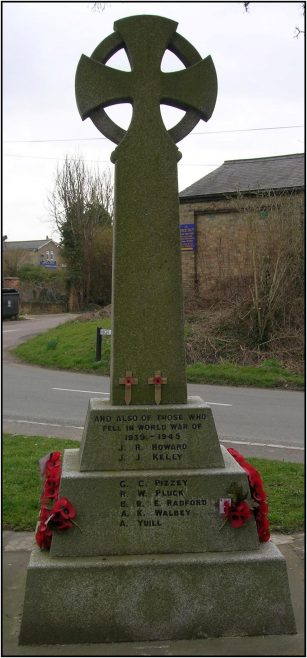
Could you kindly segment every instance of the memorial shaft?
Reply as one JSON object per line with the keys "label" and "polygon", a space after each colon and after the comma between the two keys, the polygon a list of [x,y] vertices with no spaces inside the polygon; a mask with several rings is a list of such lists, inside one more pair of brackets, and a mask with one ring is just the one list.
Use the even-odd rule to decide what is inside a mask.
{"label": "memorial shaft", "polygon": [[133,389],[133,404],[154,403],[154,390],[147,380],[158,370],[167,378],[167,385],[163,386],[162,403],[185,403],[187,399],[183,326],[183,315],[177,172],[177,149],[165,132],[165,140],[161,140],[152,130],[152,135],[143,132],[136,137],[133,148],[125,148],[125,143],[115,162],[115,205],[113,267],[112,310],[111,404],[123,404],[123,387],[118,381],[128,369],[138,378],[138,383]]}
{"label": "memorial shaft", "polygon": [[[116,21],[115,32],[97,46],[90,59],[83,55],[79,63],[76,78],[76,94],[79,110],[83,119],[89,116],[101,132],[118,144],[111,157],[115,165],[115,188],[112,305],[111,404],[185,404],[187,400],[185,361],[184,334],[177,170],[177,163],[181,156],[175,142],[184,137],[201,118],[208,120],[212,113],[216,97],[216,74],[211,58],[201,59],[194,47],[176,33],[177,22],[156,16],[140,16]],[[121,102],[130,102],[133,107],[132,121],[126,133],[109,119],[103,108]],[[167,131],[162,120],[160,109],[161,102],[186,110],[186,115],[172,131]],[[167,48],[175,53],[188,68],[170,73],[161,72],[161,62]],[[122,71],[105,65],[109,58],[124,46],[132,71]],[[161,378],[160,385],[153,377]]]}

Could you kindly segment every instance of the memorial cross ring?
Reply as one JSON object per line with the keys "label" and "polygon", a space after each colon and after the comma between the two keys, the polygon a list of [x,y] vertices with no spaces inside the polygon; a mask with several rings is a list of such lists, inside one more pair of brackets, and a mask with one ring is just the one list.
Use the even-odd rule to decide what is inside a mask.
{"label": "memorial cross ring", "polygon": [[[134,112],[144,112],[144,103],[138,103],[139,97],[143,97],[147,106],[152,106],[150,97],[156,96],[157,101],[186,111],[185,115],[174,127],[167,131],[174,142],[178,142],[188,135],[200,119],[208,120],[212,114],[215,105],[217,93],[217,79],[214,65],[211,57],[202,58],[194,47],[183,37],[176,32],[177,22],[157,16],[144,16],[140,15],[119,20],[114,25],[116,31],[101,42],[89,57],[82,55],[76,72],[76,96],[78,108],[82,119],[90,118],[101,133],[118,145],[128,132],[119,127],[105,112],[104,107],[119,103],[132,102]],[[173,52],[187,69],[166,73],[159,69],[165,50]],[[125,49],[132,69],[130,72],[114,69],[106,65],[109,59],[122,48]],[[206,83],[205,89],[198,84],[200,72]],[[144,43],[151,44],[149,56],[144,53]],[[157,29],[153,39],[152,28],[153,24]],[[141,32],[142,40],[134,37]]]}

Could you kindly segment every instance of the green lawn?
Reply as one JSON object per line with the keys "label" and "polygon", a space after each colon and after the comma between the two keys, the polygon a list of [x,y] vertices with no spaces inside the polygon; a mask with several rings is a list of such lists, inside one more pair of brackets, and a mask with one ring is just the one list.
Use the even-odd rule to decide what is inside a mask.
{"label": "green lawn", "polygon": [[[110,328],[110,318],[105,319],[85,321],[79,320],[72,321],[41,334],[18,346],[14,351],[16,355],[25,361],[46,367],[87,372],[97,372],[108,376],[110,365],[110,337],[102,337],[102,344],[101,361],[96,362],[96,326]],[[275,387],[303,389],[304,385],[304,376],[288,372],[277,360],[264,360],[260,366],[244,366],[231,363],[206,364],[202,363],[196,363],[187,367],[187,377],[189,382],[200,383],[223,384],[238,386]]]}
{"label": "green lawn", "polygon": [[[65,448],[79,448],[79,442],[75,441],[51,438],[20,436],[5,434],[3,440],[3,457],[2,461],[3,481],[3,529],[34,530],[38,516],[40,504],[40,495],[42,483],[38,467],[38,460],[50,451],[61,450]],[[258,469],[262,476],[269,506],[269,518],[272,531],[280,531],[286,533],[291,533],[304,530],[304,465],[260,459],[248,458],[248,461]]]}

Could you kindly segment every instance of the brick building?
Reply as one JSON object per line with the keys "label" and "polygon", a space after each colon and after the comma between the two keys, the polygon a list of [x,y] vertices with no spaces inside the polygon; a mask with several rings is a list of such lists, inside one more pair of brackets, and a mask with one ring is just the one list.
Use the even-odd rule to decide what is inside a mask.
{"label": "brick building", "polygon": [[3,256],[5,261],[5,253],[12,259],[15,258],[19,265],[27,264],[38,265],[50,268],[63,267],[63,261],[58,244],[46,236],[46,239],[25,241],[11,241],[3,240]]}
{"label": "brick building", "polygon": [[183,283],[186,294],[198,293],[206,300],[212,302],[225,300],[233,293],[239,290],[241,281],[252,274],[252,249],[267,238],[268,222],[277,226],[276,241],[278,237],[278,216],[298,216],[302,219],[304,211],[304,154],[298,154],[251,159],[225,161],[220,167],[182,191],[179,196],[180,204],[180,221],[182,237],[182,253]]}
{"label": "brick building", "polygon": [[[7,241],[7,236],[3,236],[2,242],[3,248],[3,271],[2,288],[15,289],[20,292],[20,308],[22,313],[52,313],[67,311],[66,288],[65,280],[51,275],[65,267],[58,244],[47,236],[43,240],[20,241]],[[24,265],[33,265],[41,267],[34,279],[19,278],[18,272]],[[17,276],[9,275],[17,271]],[[49,272],[51,276],[45,276]]]}

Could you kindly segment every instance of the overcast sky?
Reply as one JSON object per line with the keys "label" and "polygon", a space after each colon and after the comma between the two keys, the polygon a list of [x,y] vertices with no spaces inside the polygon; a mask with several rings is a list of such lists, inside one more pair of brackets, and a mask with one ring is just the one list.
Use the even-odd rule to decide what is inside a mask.
{"label": "overcast sky", "polygon": [[[101,13],[93,10],[94,3],[3,2],[3,10],[3,233],[11,240],[42,239],[47,235],[57,237],[50,220],[47,198],[54,185],[54,178],[57,165],[61,166],[65,156],[83,156],[89,166],[114,169],[109,157],[116,145],[101,136],[90,120],[82,121],[77,110],[74,93],[74,81],[77,64],[82,53],[90,56],[98,44],[113,31],[113,23],[120,18],[138,14],[157,14],[178,21],[177,31],[192,43],[202,57],[212,56],[217,72],[219,90],[215,110],[208,124],[200,121],[191,133],[178,144],[183,156],[178,166],[179,191],[183,189],[230,159],[248,158],[304,152],[304,51],[303,34],[294,39],[296,26],[303,28],[302,2],[251,2],[247,14],[242,2],[166,2],[109,2]],[[127,129],[130,115],[125,106],[118,106],[109,115]],[[168,128],[176,123],[182,114],[173,109],[165,116]],[[163,70],[176,70],[175,57],[170,55],[162,65]],[[117,55],[112,62],[113,67],[125,67],[124,61]]]}

